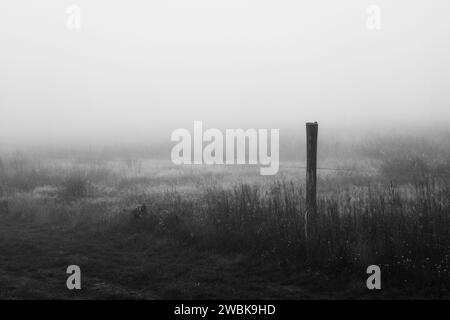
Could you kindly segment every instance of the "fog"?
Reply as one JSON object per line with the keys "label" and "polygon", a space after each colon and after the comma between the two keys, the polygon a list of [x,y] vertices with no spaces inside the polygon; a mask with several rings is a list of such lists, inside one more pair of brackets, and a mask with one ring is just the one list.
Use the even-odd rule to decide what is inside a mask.
{"label": "fog", "polygon": [[[145,141],[170,138],[170,132],[180,127],[192,127],[193,120],[202,120],[206,125],[231,128],[253,126],[273,128],[302,126],[305,121],[313,120],[330,127],[347,127],[376,128],[387,126],[448,126],[450,121],[450,3],[445,0],[399,0],[395,1],[327,0],[310,1],[278,0],[221,0],[119,1],[3,0],[0,5],[0,144],[34,143],[40,144]],[[73,3],[81,8],[81,30],[68,30],[66,8]],[[368,30],[366,8],[373,3],[381,8],[381,30]]]}

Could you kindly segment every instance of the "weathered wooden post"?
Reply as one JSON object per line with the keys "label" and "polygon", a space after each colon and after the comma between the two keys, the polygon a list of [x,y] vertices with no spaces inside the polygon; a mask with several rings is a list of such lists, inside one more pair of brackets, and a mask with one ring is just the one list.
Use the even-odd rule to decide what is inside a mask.
{"label": "weathered wooden post", "polygon": [[313,224],[317,214],[316,193],[317,171],[317,147],[318,125],[317,121],[313,123],[309,122],[306,125],[306,130],[307,158],[307,165],[306,176],[306,202],[305,225],[305,236],[308,240],[308,224],[310,225],[309,229],[311,229],[311,225]]}

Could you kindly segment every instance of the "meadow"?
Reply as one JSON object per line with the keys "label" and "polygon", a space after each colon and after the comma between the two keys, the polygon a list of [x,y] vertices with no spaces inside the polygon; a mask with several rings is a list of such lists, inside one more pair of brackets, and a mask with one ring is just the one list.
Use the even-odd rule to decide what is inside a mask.
{"label": "meadow", "polygon": [[[410,136],[380,137],[354,142],[319,141],[318,211],[310,237],[305,236],[305,203],[303,154],[289,154],[296,139],[281,145],[282,157],[279,175],[262,177],[257,166],[177,166],[151,153],[127,151],[103,152],[80,151],[6,152],[0,158],[0,298],[51,299],[79,298],[186,299],[204,298],[280,299],[449,298],[450,284],[450,155],[449,134],[428,140]],[[82,272],[82,291],[70,291],[65,288],[66,268],[72,264],[80,265]],[[382,291],[369,291],[366,287],[366,268],[374,263],[382,269]],[[143,214],[136,215],[137,210],[144,207]]]}

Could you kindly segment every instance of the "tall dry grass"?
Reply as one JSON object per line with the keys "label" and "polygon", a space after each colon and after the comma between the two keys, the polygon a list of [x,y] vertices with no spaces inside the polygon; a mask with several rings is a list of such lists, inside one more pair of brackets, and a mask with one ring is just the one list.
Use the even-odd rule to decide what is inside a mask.
{"label": "tall dry grass", "polygon": [[168,193],[162,201],[148,199],[148,205],[153,213],[149,218],[158,231],[169,234],[181,241],[221,252],[240,252],[291,270],[314,270],[337,276],[364,272],[368,265],[379,264],[384,272],[383,279],[394,286],[416,287],[445,294],[450,286],[450,189],[448,184],[442,181],[430,180],[404,186],[386,185],[371,185],[349,188],[338,192],[332,191],[325,194],[319,194],[317,219],[309,238],[305,238],[305,198],[303,185],[293,181],[279,180],[267,186],[240,184],[231,189],[218,187],[206,188],[200,197],[188,198],[174,191]]}

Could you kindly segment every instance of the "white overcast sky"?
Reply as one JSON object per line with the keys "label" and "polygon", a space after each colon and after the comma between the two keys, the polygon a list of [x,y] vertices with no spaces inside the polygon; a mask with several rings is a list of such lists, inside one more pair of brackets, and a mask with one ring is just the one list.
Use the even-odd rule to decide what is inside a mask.
{"label": "white overcast sky", "polygon": [[[191,127],[193,120],[203,120],[206,126],[225,126],[229,128],[252,126],[278,127],[303,125],[305,121],[316,120],[323,124],[378,126],[382,124],[415,124],[450,125],[450,2],[446,0],[340,0],[300,1],[296,0],[191,0],[144,1],[90,0],[66,1],[58,0],[1,0],[0,5],[0,141],[52,141],[77,138],[84,139],[132,137],[143,139],[155,132],[166,132],[181,127]],[[367,8],[371,3],[381,7],[381,31],[371,31],[366,28]],[[81,30],[66,29],[66,8],[73,3],[81,8]]]}

